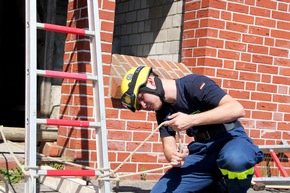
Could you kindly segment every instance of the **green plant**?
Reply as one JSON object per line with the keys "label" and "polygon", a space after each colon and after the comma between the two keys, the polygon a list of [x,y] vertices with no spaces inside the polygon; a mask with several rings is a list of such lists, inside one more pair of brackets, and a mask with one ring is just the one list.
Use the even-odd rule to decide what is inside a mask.
{"label": "green plant", "polygon": [[3,177],[7,180],[8,180],[9,183],[17,183],[21,182],[24,178],[23,173],[20,167],[18,165],[16,168],[12,168],[9,170],[8,170],[5,168],[0,168],[0,175],[1,173]]}
{"label": "green plant", "polygon": [[141,180],[146,180],[146,172],[145,174],[146,168],[142,167],[141,170],[143,172],[145,172],[141,174]]}
{"label": "green plant", "polygon": [[64,165],[60,163],[52,162],[44,162],[38,165],[42,165],[49,166],[58,170],[62,170],[64,167]]}

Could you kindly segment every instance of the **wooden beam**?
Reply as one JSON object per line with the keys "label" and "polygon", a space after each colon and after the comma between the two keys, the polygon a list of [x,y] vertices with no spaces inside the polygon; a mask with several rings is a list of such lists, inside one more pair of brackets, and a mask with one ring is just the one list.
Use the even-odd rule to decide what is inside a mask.
{"label": "wooden beam", "polygon": [[[24,141],[25,139],[25,128],[17,127],[3,127],[3,133],[5,137],[7,140],[16,141]],[[56,141],[57,137],[57,130],[53,129],[39,129],[37,133],[37,140],[40,141],[48,142],[51,141]],[[2,136],[0,134],[0,140],[2,140]]]}

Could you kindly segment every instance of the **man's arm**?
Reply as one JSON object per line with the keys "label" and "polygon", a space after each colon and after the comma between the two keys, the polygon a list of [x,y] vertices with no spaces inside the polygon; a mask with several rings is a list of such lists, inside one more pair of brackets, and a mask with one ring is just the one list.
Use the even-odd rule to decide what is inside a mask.
{"label": "man's arm", "polygon": [[210,110],[201,113],[188,115],[188,114],[181,113],[179,112],[171,115],[169,118],[170,120],[163,126],[167,126],[170,125],[174,130],[179,131],[185,130],[191,127],[196,126],[214,124],[225,123],[233,121],[238,119],[244,116],[245,112],[243,106],[229,95],[225,95],[220,101],[218,106]]}
{"label": "man's arm", "polygon": [[172,136],[166,136],[168,137],[163,137],[162,140],[164,154],[166,158],[167,161],[174,167],[178,167],[182,165],[183,163],[184,158],[185,158],[187,154],[188,156],[188,152],[179,152],[175,138]]}
{"label": "man's arm", "polygon": [[196,115],[193,120],[193,124],[196,125],[201,125],[214,124],[225,123],[233,121],[238,119],[244,116],[245,112],[243,106],[237,101],[229,95],[225,95],[221,100],[216,108],[210,110],[203,113],[197,114]]}

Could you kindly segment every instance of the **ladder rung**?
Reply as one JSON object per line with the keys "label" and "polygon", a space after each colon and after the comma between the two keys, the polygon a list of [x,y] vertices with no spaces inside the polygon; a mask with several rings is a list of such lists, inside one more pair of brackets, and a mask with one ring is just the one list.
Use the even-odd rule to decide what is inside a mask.
{"label": "ladder rung", "polygon": [[97,80],[97,77],[85,74],[75,73],[62,72],[49,70],[37,70],[37,74],[41,76],[51,77],[58,78],[64,78],[80,80]]}
{"label": "ladder rung", "polygon": [[39,29],[43,29],[49,31],[59,32],[66,33],[75,34],[83,36],[94,36],[94,32],[92,31],[87,30],[78,28],[63,26],[54,24],[42,23],[37,23],[37,28]]}
{"label": "ladder rung", "polygon": [[254,167],[254,173],[256,177],[262,177],[262,176],[256,164]]}
{"label": "ladder rung", "polygon": [[97,176],[103,174],[99,171],[91,170],[39,170],[38,173],[38,175],[53,176]]}
{"label": "ladder rung", "polygon": [[277,165],[282,175],[282,176],[287,177],[288,177],[288,175],[286,171],[282,165],[279,159],[276,154],[272,149],[270,152],[270,154],[274,161]]}
{"label": "ladder rung", "polygon": [[71,126],[88,127],[100,127],[100,123],[98,122],[81,121],[79,120],[69,120],[53,119],[37,119],[37,123],[40,124],[52,125],[63,126]]}

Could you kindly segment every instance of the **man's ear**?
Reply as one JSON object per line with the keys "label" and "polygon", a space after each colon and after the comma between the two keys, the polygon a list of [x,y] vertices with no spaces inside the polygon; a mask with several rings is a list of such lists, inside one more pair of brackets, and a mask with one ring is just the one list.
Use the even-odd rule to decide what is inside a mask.
{"label": "man's ear", "polygon": [[[147,80],[147,85],[149,83],[151,85],[155,87],[156,87],[155,81],[153,76],[149,76]],[[148,88],[148,85],[147,86]],[[150,88],[150,87],[149,86],[149,88]]]}

